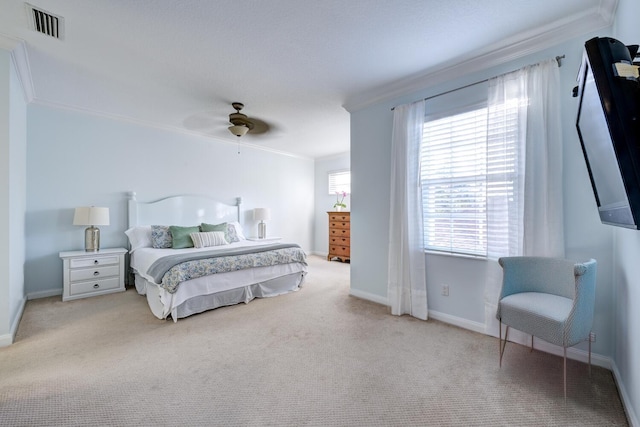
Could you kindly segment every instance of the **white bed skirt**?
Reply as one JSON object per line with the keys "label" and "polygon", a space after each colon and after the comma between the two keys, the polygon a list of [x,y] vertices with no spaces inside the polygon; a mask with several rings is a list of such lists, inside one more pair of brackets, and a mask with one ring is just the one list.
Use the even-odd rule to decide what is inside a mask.
{"label": "white bed skirt", "polygon": [[175,293],[171,294],[161,287],[139,275],[135,274],[135,286],[139,294],[146,295],[149,306],[153,314],[160,319],[165,319],[170,315],[174,320],[219,307],[237,304],[241,302],[247,303],[255,298],[269,297],[276,296],[298,290],[302,284],[306,273],[304,265],[294,263],[276,266],[262,267],[207,276],[181,283]]}

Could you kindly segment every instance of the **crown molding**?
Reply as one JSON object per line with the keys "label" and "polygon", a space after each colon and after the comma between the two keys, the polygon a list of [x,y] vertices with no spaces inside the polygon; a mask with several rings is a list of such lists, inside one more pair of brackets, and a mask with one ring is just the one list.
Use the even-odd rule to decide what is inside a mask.
{"label": "crown molding", "polygon": [[32,104],[54,109],[64,110],[132,124],[157,130],[172,132],[180,134],[194,136],[216,141],[216,142],[254,149],[288,157],[311,160],[315,158],[289,152],[278,150],[255,144],[238,141],[239,138],[233,137],[234,139],[228,140],[202,132],[184,129],[178,126],[155,123],[157,122],[143,120],[126,116],[108,113],[102,111],[85,108],[34,98]]}
{"label": "crown molding", "polygon": [[21,40],[14,38],[4,34],[0,33],[0,49],[3,49],[8,51],[12,51],[16,46],[22,42]]}
{"label": "crown molding", "polygon": [[19,80],[23,90],[23,94],[26,102],[31,103],[35,98],[34,89],[26,45],[26,43],[22,40],[10,37],[0,33],[0,48],[9,51],[17,72]]}
{"label": "crown molding", "polygon": [[483,49],[474,57],[467,59],[458,58],[426,71],[418,73],[392,83],[352,97],[342,105],[350,113],[369,106],[401,97],[426,88],[512,61],[554,46],[578,36],[611,26],[614,21],[618,0],[601,0],[599,5],[530,31],[524,32]]}
{"label": "crown molding", "polygon": [[23,91],[24,96],[26,103],[31,103],[35,98],[35,93],[34,88],[28,55],[25,42],[21,42],[12,52],[12,56]]}

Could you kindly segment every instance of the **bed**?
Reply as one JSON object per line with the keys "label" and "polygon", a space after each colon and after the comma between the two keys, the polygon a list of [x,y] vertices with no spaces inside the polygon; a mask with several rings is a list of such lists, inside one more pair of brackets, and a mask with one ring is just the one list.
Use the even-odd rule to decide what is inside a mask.
{"label": "bed", "polygon": [[129,239],[130,267],[138,294],[145,296],[152,313],[159,319],[166,319],[170,317],[174,320],[220,307],[249,302],[255,298],[274,297],[299,290],[303,283],[307,270],[306,255],[298,244],[278,241],[246,239],[241,224],[241,198],[237,198],[234,205],[206,197],[187,195],[169,197],[151,202],[138,202],[135,191],[128,194],[128,228],[125,233]]}

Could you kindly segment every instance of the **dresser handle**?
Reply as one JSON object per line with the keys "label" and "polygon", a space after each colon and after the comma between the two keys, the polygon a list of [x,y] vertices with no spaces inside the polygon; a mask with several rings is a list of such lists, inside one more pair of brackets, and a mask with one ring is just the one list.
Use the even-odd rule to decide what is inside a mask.
{"label": "dresser handle", "polygon": [[94,276],[98,276],[100,274],[99,271],[95,271],[93,274]]}
{"label": "dresser handle", "polygon": [[94,260],[94,265],[95,265],[99,264],[99,260]]}
{"label": "dresser handle", "polygon": [[96,284],[93,285],[94,290],[95,289],[98,289],[100,285],[96,283]]}

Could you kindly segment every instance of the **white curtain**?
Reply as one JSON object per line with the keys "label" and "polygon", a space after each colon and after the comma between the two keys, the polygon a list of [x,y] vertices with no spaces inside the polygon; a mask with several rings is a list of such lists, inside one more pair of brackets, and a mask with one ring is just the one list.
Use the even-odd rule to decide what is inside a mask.
{"label": "white curtain", "polygon": [[393,315],[407,314],[426,321],[428,316],[427,302],[422,205],[420,183],[420,153],[425,112],[424,100],[415,103],[396,107],[394,111],[392,142],[392,158],[388,265],[388,299]]}
{"label": "white curtain", "polygon": [[[496,260],[502,256],[515,256],[522,255],[564,257],[564,247],[562,188],[562,140],[560,120],[560,83],[558,65],[555,59],[545,61],[489,80],[488,115],[489,141],[507,137],[494,129],[505,129],[505,124],[516,125],[511,130],[517,137],[515,155],[517,171],[514,181],[515,197],[511,197],[505,192],[493,195],[487,202],[489,231],[488,236],[489,269],[485,289],[485,325],[487,333],[497,337],[499,323],[495,317],[503,273]],[[492,238],[491,228],[508,227],[508,237],[497,241]]]}

